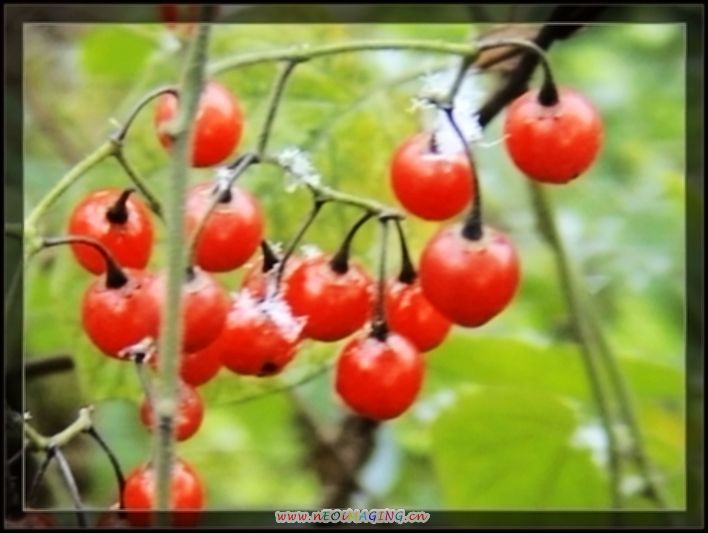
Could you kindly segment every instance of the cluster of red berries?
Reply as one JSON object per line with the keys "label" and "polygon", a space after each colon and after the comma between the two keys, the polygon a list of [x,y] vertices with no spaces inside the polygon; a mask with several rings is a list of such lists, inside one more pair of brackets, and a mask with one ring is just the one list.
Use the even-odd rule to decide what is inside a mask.
{"label": "cluster of red berries", "polygon": [[[196,388],[212,379],[222,366],[242,375],[271,376],[280,372],[294,357],[303,339],[334,343],[361,331],[342,348],[336,367],[336,392],[353,411],[369,419],[386,420],[398,416],[413,404],[423,382],[425,361],[422,354],[440,345],[454,324],[472,328],[485,324],[508,306],[518,288],[520,276],[519,258],[513,244],[504,233],[481,224],[478,211],[479,188],[471,158],[463,151],[445,154],[437,147],[435,133],[413,135],[393,155],[390,177],[394,193],[407,212],[426,220],[443,221],[459,215],[470,203],[474,206],[468,220],[443,227],[424,247],[417,273],[409,258],[401,227],[396,220],[405,260],[400,275],[386,283],[383,302],[376,302],[376,283],[361,265],[348,257],[349,245],[361,219],[337,253],[278,258],[264,240],[264,213],[257,199],[236,184],[228,189],[206,182],[189,188],[185,209],[185,224],[188,236],[197,233],[193,259],[182,291],[183,327],[179,412],[175,427],[177,440],[190,438],[203,421],[203,403]],[[165,274],[145,271],[152,253],[154,231],[149,211],[131,190],[106,189],[92,193],[74,208],[69,224],[70,237],[55,244],[70,242],[77,261],[90,272],[101,276],[88,287],[83,300],[83,327],[89,338],[105,355],[120,359],[147,339],[158,339],[167,280]],[[569,182],[590,166],[601,144],[602,125],[594,108],[575,92],[563,88],[549,105],[533,90],[518,98],[509,108],[505,127],[507,148],[515,164],[531,179],[553,183]],[[213,80],[206,85],[195,117],[192,162],[196,168],[220,164],[236,150],[243,132],[244,115],[234,95]],[[173,509],[197,509],[203,506],[203,487],[193,469],[179,459],[173,478]],[[149,464],[136,469],[128,478],[123,499],[127,510],[149,509],[153,506],[154,474]],[[179,100],[172,93],[161,96],[156,108],[155,125],[161,144],[169,150],[172,140],[165,127],[176,115]],[[245,273],[240,290],[231,297],[213,275],[243,267],[261,246],[264,253]],[[156,424],[152,406],[146,397],[140,411],[142,422],[151,429]],[[375,317],[377,306],[385,312]],[[362,330],[372,320],[373,328]]]}

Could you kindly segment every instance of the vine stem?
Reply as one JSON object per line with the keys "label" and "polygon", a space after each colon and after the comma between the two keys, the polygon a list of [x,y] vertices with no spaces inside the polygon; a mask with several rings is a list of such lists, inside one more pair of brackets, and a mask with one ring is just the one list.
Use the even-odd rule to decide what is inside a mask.
{"label": "vine stem", "polygon": [[275,291],[279,288],[289,259],[291,258],[309,228],[315,220],[325,203],[316,196],[313,199],[313,203],[311,208],[301,225],[289,244],[279,263],[274,285]]}
{"label": "vine stem", "polygon": [[385,294],[386,280],[387,258],[389,225],[390,219],[386,218],[379,218],[381,229],[379,257],[377,289],[373,321],[372,322],[372,330],[371,334],[379,340],[384,342],[388,334],[388,327],[386,319],[385,306]]}
{"label": "vine stem", "polygon": [[289,60],[284,63],[274,83],[271,95],[269,99],[269,103],[264,124],[259,135],[256,151],[259,157],[264,155],[278,108],[282,98],[287,82],[298,62]]}
{"label": "vine stem", "polygon": [[391,40],[379,40],[357,41],[317,46],[304,46],[246,54],[242,54],[215,61],[209,66],[208,70],[210,77],[232,69],[244,67],[262,63],[282,61],[301,62],[316,58],[337,54],[362,51],[403,50],[475,57],[479,48],[475,45],[423,40]]}
{"label": "vine stem", "polygon": [[68,462],[60,448],[56,448],[54,452],[60,471],[63,480],[71,496],[77,512],[77,519],[79,527],[83,528],[87,527],[87,523],[83,505],[75,480]]}
{"label": "vine stem", "polygon": [[155,195],[147,186],[144,179],[127,160],[121,146],[121,147],[114,155],[114,157],[127,174],[129,178],[135,185],[146,200],[151,211],[159,218],[164,220],[162,207],[160,202]]}
{"label": "vine stem", "polygon": [[532,201],[540,233],[552,250],[560,280],[560,286],[569,311],[573,327],[580,349],[592,393],[608,443],[610,481],[612,504],[614,508],[621,508],[622,504],[620,489],[621,473],[620,451],[617,438],[613,426],[607,399],[603,389],[600,368],[595,356],[596,352],[596,345],[583,313],[583,307],[566,252],[555,222],[549,202],[542,187],[534,183],[529,183]]}
{"label": "vine stem", "polygon": [[[158,422],[158,429],[155,433],[154,461],[156,473],[156,510],[168,510],[170,505],[170,484],[174,450],[174,436],[173,429],[175,416],[178,375],[178,360],[182,335],[182,302],[181,293],[186,274],[187,256],[184,245],[183,206],[185,201],[193,123],[204,84],[206,59],[210,33],[210,25],[205,23],[199,25],[187,53],[179,90],[180,104],[176,122],[170,125],[170,133],[174,139],[171,156],[171,185],[167,199],[166,218],[168,234],[167,243],[167,290],[163,312],[162,333],[160,338],[159,357],[160,380],[156,400],[155,410]],[[169,514],[157,512],[157,525],[168,526]]]}

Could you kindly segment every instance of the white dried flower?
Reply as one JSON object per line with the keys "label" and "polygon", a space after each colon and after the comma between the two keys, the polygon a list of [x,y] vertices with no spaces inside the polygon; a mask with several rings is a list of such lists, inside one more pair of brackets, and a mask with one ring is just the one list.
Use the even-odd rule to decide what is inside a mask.
{"label": "white dried flower", "polygon": [[318,256],[322,254],[321,249],[316,245],[308,243],[309,244],[304,244],[300,246],[301,254],[306,258],[310,258]]}
{"label": "white dried flower", "polygon": [[321,177],[314,167],[308,155],[297,148],[291,147],[285,149],[278,154],[277,159],[279,164],[288,171],[292,178],[286,185],[286,192],[293,192],[303,185],[308,185],[316,187],[320,185],[321,181]]}

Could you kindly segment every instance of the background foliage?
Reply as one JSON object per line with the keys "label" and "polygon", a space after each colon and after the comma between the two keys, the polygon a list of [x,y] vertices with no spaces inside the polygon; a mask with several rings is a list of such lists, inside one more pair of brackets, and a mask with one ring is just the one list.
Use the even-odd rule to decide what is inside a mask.
{"label": "background foliage", "polygon": [[[361,506],[474,509],[607,508],[608,502],[605,443],[558,286],[551,255],[537,234],[524,180],[504,153],[498,118],[476,151],[485,197],[487,222],[508,231],[519,248],[524,272],[521,290],[512,306],[489,325],[473,330],[456,329],[445,344],[429,355],[426,387],[413,409],[378,432],[376,451],[362,473]],[[589,28],[550,52],[558,82],[579,88],[597,105],[606,123],[605,145],[597,164],[583,177],[567,187],[549,189],[567,248],[591,293],[636,399],[650,456],[675,508],[685,506],[684,399],[684,89],[683,34],[680,25],[625,24]],[[25,207],[32,207],[68,167],[98,144],[147,89],[177,80],[180,63],[173,35],[161,25],[31,26],[25,33]],[[201,471],[212,508],[266,508],[317,507],[323,492],[310,465],[295,406],[304,405],[324,427],[335,424],[345,412],[333,393],[331,365],[338,346],[309,344],[281,377],[264,380],[238,377],[226,371],[202,389],[208,410],[200,433],[178,447],[178,454]],[[343,190],[395,203],[387,179],[389,157],[398,143],[421,125],[409,106],[424,73],[457,63],[416,53],[380,52],[328,57],[299,66],[289,86],[271,141],[272,151],[297,145],[309,150],[326,183]],[[139,385],[133,367],[100,356],[80,329],[80,300],[89,279],[66,250],[50,250],[35,258],[25,276],[25,351],[30,358],[65,352],[75,358],[77,372],[34,381],[27,387],[27,406],[47,434],[61,426],[57,413],[73,413],[83,402],[97,405],[99,427],[128,470],[149,457],[151,439],[138,420]],[[397,37],[466,40],[486,29],[480,25],[264,25],[218,26],[213,33],[211,58],[302,43],[328,43],[364,38]],[[241,183],[256,193],[267,209],[269,238],[285,242],[310,205],[306,191],[287,193],[279,171],[255,166]],[[264,64],[219,76],[241,99],[248,119],[243,147],[253,146],[276,66]],[[131,130],[126,154],[162,195],[168,186],[167,156],[154,135],[150,112],[144,112]],[[89,504],[104,507],[116,500],[115,488],[108,462],[96,449],[78,444],[68,450]],[[111,159],[78,182],[44,219],[45,234],[64,233],[69,210],[90,189],[128,183],[120,167]],[[307,241],[333,251],[358,213],[347,208],[327,207]],[[355,240],[356,258],[373,268],[377,237],[372,225]],[[405,223],[416,255],[437,225],[410,220]],[[622,483],[630,507],[645,507],[637,477],[630,469]],[[494,75],[474,78],[479,92],[494,89]],[[238,287],[239,272],[220,277],[229,290]],[[159,242],[150,267],[156,270],[165,265]],[[307,383],[286,392],[265,393],[312,376]],[[194,171],[192,182],[211,178],[210,171]],[[58,489],[54,505],[70,504]]]}

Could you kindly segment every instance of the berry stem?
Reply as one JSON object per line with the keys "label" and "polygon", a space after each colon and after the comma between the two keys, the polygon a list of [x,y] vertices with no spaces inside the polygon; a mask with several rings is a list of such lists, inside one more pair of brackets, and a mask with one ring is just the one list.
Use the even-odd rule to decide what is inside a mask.
{"label": "berry stem", "polygon": [[[294,253],[305,234],[316,218],[323,206],[326,202],[317,197],[315,197],[310,211],[306,217],[290,243],[279,264],[275,282],[275,291],[279,288],[284,274],[287,263]],[[265,267],[265,260],[264,262],[264,269]]]}
{"label": "berry stem", "polygon": [[114,204],[106,211],[106,217],[108,221],[114,224],[125,224],[128,220],[128,215],[127,202],[130,195],[136,190],[131,188],[126,188],[121,194]]}
{"label": "berry stem", "polygon": [[273,85],[272,91],[269,100],[267,114],[260,132],[258,139],[256,151],[259,156],[262,156],[265,152],[275,118],[288,80],[298,62],[291,60],[287,60],[283,65]]}
{"label": "berry stem", "polygon": [[152,212],[159,218],[164,221],[161,204],[154,193],[147,186],[143,177],[134,169],[125,156],[121,145],[114,156],[117,161],[148,203],[148,205]]}
{"label": "berry stem", "polygon": [[107,248],[99,241],[95,239],[87,237],[70,235],[65,237],[47,237],[42,240],[42,247],[47,248],[60,245],[73,244],[81,244],[90,246],[100,253],[105,262],[106,268],[106,287],[113,289],[117,289],[122,287],[127,283],[129,279]]}
{"label": "berry stem", "polygon": [[380,341],[385,342],[389,332],[385,314],[385,298],[386,276],[386,268],[388,232],[390,219],[385,217],[379,219],[381,226],[380,251],[379,254],[379,265],[376,300],[375,304],[374,315],[372,322],[371,335]]}
{"label": "berry stem", "polygon": [[395,224],[399,238],[401,253],[401,269],[397,280],[406,284],[411,284],[417,279],[417,274],[410,255],[405,234],[403,230],[401,220],[395,218]]}
{"label": "berry stem", "polygon": [[117,142],[122,144],[128,132],[134,121],[142,109],[150,102],[156,98],[165,94],[171,94],[178,98],[179,94],[177,88],[173,87],[161,87],[146,94],[134,107],[130,112],[122,127],[114,134],[113,139]]}
{"label": "berry stem", "polygon": [[71,496],[77,515],[77,522],[79,527],[83,528],[87,527],[87,522],[83,504],[79,492],[77,485],[69,464],[60,448],[57,447],[54,451],[61,475],[65,485]]}
{"label": "berry stem", "polygon": [[352,242],[356,234],[363,225],[370,219],[375,216],[375,213],[371,211],[367,211],[352,227],[345,237],[339,249],[332,258],[330,262],[330,266],[332,270],[340,274],[344,274],[348,271],[349,265],[348,266]]}
{"label": "berry stem", "polygon": [[84,431],[92,438],[93,438],[102,449],[108,458],[114,471],[114,473],[118,485],[119,495],[119,508],[124,510],[124,495],[125,479],[117,457],[108,444],[93,426]]}
{"label": "berry stem", "polygon": [[266,240],[262,240],[260,244],[261,249],[263,258],[262,265],[262,272],[265,273],[269,272],[277,265],[279,261],[278,257],[269,244]]}

